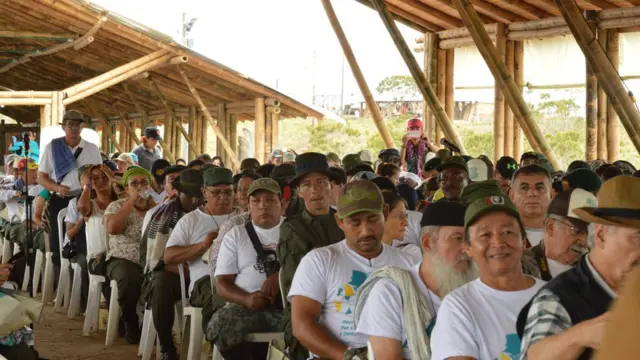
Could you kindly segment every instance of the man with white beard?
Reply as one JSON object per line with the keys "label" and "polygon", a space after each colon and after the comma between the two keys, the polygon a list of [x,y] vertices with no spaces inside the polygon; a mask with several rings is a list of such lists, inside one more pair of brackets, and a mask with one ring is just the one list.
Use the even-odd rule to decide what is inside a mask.
{"label": "man with white beard", "polygon": [[356,334],[367,335],[376,359],[396,360],[405,359],[430,359],[429,337],[434,326],[442,298],[450,292],[476,278],[478,273],[476,268],[464,251],[464,222],[465,206],[457,202],[442,201],[434,203],[426,208],[420,223],[422,230],[420,239],[423,252],[423,261],[408,271],[394,267],[386,267],[373,273],[363,285],[358,294],[354,319],[357,323]]}

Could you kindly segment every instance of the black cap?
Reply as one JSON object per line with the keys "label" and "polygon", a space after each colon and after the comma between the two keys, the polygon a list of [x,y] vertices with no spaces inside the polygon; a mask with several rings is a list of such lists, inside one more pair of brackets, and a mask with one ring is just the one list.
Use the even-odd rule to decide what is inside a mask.
{"label": "black cap", "polygon": [[426,172],[434,170],[438,170],[437,169],[442,163],[443,161],[444,160],[438,157],[434,157],[426,162],[423,168],[424,171]]}
{"label": "black cap", "polygon": [[383,159],[381,158],[387,156],[396,157],[400,157],[400,151],[394,148],[390,148],[388,149],[384,149],[380,150],[378,154],[378,158]]}
{"label": "black cap", "polygon": [[347,176],[343,168],[335,167],[331,166],[328,170],[335,174],[335,178],[333,181],[338,184],[343,185],[347,183]]}
{"label": "black cap", "polygon": [[466,207],[462,203],[444,200],[443,200],[429,204],[424,210],[422,218],[420,222],[420,227],[429,226],[450,226],[463,227],[464,223]]}
{"label": "black cap", "polygon": [[161,184],[164,180],[164,173],[165,169],[172,165],[170,163],[168,160],[164,159],[156,159],[152,164],[151,169],[151,173],[154,178],[158,184]]}
{"label": "black cap", "polygon": [[274,179],[282,179],[286,177],[291,177],[295,176],[295,166],[291,164],[286,163],[274,167],[270,173],[270,177]]}
{"label": "black cap", "polygon": [[516,160],[509,156],[502,156],[497,162],[495,166],[495,170],[503,177],[507,179],[512,179],[513,175],[518,168],[518,164]]}
{"label": "black cap", "polygon": [[144,135],[146,138],[150,138],[158,140],[162,140],[162,137],[158,128],[154,127],[148,127],[144,129]]}
{"label": "black cap", "polygon": [[346,172],[347,176],[353,176],[359,172],[374,172],[372,167],[368,164],[362,163],[353,167],[347,171]]}
{"label": "black cap", "polygon": [[590,192],[598,192],[602,184],[602,180],[595,172],[590,169],[583,168],[579,168],[568,173],[564,176],[562,180],[567,183],[569,188],[574,189],[578,188],[583,189]]}

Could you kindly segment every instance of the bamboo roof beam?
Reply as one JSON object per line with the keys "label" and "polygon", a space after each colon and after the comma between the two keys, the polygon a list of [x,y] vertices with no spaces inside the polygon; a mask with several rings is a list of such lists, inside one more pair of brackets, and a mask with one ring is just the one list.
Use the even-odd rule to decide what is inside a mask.
{"label": "bamboo roof beam", "polygon": [[[419,0],[422,2],[447,14],[456,18],[460,18],[459,14],[455,8],[449,0]],[[484,24],[488,24],[495,23],[494,19],[483,14],[479,14],[480,17]]]}
{"label": "bamboo roof beam", "polygon": [[553,0],[523,0],[530,4],[539,8],[554,16],[559,16],[560,14],[559,10],[557,8],[553,2]]}
{"label": "bamboo roof beam", "polygon": [[186,84],[192,93],[194,98],[199,105],[200,109],[203,114],[207,119],[230,158],[235,168],[238,169],[240,168],[240,163],[237,156],[236,152],[231,148],[229,143],[220,129],[216,124],[211,114],[200,97],[198,91],[192,84],[185,72],[179,64],[177,67]]}
{"label": "bamboo roof beam", "polygon": [[31,58],[36,57],[50,55],[55,53],[72,47],[76,50],[79,50],[93,41],[93,36],[102,26],[106,22],[107,18],[102,16],[85,35],[74,40],[61,44],[56,45],[43,50],[38,50],[27,54],[0,68],[0,73],[3,73],[21,64],[28,62]]}
{"label": "bamboo roof beam", "polygon": [[142,106],[137,96],[129,87],[127,83],[122,83],[123,87],[125,91],[133,103],[137,111],[141,114],[142,118],[142,122],[141,126],[143,129],[149,126],[149,121],[148,116],[146,111]]}
{"label": "bamboo roof beam", "polygon": [[477,12],[484,14],[489,17],[499,22],[508,23],[516,21],[522,21],[527,20],[526,18],[516,14],[510,12],[490,3],[485,0],[471,0],[473,4],[474,8],[477,8]]}
{"label": "bamboo roof beam", "polygon": [[593,5],[600,9],[612,9],[617,8],[617,6],[605,0],[583,0],[583,1]]}
{"label": "bamboo roof beam", "polygon": [[463,26],[461,20],[428,6],[421,2],[416,0],[387,0],[387,3],[417,15],[422,18],[443,28]]}
{"label": "bamboo roof beam", "polygon": [[0,30],[0,38],[28,39],[42,40],[57,41],[67,41],[72,40],[78,37],[78,34],[68,33],[60,33],[40,32],[26,31],[4,30]]}
{"label": "bamboo roof beam", "polygon": [[439,125],[441,126],[449,140],[458,146],[462,154],[466,155],[467,152],[460,138],[454,128],[448,116],[437,97],[434,90],[414,57],[396,25],[385,6],[384,0],[374,0],[374,4],[383,22],[405,62],[424,97],[425,101],[427,101],[437,120]]}
{"label": "bamboo roof beam", "polygon": [[534,6],[522,0],[488,0],[488,2],[492,3],[497,6],[516,14],[519,14],[527,19],[534,20],[551,16],[553,16],[552,14],[544,10]]}
{"label": "bamboo roof beam", "polygon": [[615,111],[628,134],[637,151],[640,152],[640,114],[620,78],[618,73],[610,61],[601,45],[600,45],[580,10],[573,0],[554,0],[561,11],[563,16],[587,60],[589,65],[596,75],[599,84],[606,94],[610,104],[614,107]]}
{"label": "bamboo roof beam", "polygon": [[[164,96],[159,86],[155,83],[153,79],[149,79],[148,83],[149,82],[156,92],[156,94],[161,101],[165,108],[166,112],[173,120],[177,120],[172,107]],[[189,144],[189,151],[193,156],[195,159],[198,155],[196,151],[196,144],[186,131],[180,122],[178,120],[177,127]],[[190,129],[191,131],[194,129]]]}
{"label": "bamboo roof beam", "polygon": [[117,103],[118,102],[113,101],[114,99],[110,90],[108,89],[104,91],[108,94],[107,95],[112,101],[114,109],[116,110],[120,118],[122,123],[124,124],[127,129],[127,130],[131,137],[138,146],[141,142],[137,135],[135,131],[132,127],[126,113],[122,113]]}
{"label": "bamboo roof beam", "polygon": [[51,99],[52,92],[42,91],[0,91],[0,98],[44,98]]}
{"label": "bamboo roof beam", "polygon": [[[422,33],[433,31],[436,31],[426,26],[425,26],[419,22],[414,21],[409,17],[404,17],[394,12],[393,15],[395,20],[401,23],[410,28]],[[373,9],[373,5],[372,5],[370,0],[355,0],[365,6]],[[414,18],[422,20],[415,15]],[[431,26],[435,24],[429,24]]]}
{"label": "bamboo roof beam", "polygon": [[559,163],[553,151],[546,141],[542,133],[533,119],[527,105],[522,96],[521,91],[516,84],[513,77],[509,74],[503,59],[499,58],[495,47],[491,41],[472,4],[469,0],[453,0],[454,4],[458,10],[465,24],[469,30],[480,52],[492,73],[494,78],[501,89],[507,102],[534,149],[535,150],[544,154],[555,168],[561,168]]}

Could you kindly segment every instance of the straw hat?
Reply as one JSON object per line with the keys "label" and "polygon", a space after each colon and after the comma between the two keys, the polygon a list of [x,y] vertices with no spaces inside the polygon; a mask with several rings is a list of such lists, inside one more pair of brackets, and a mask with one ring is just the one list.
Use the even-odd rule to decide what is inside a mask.
{"label": "straw hat", "polygon": [[581,219],[586,222],[640,229],[640,178],[628,176],[618,176],[606,182],[601,187],[597,197],[598,203],[598,207],[585,207],[574,210],[574,213]]}

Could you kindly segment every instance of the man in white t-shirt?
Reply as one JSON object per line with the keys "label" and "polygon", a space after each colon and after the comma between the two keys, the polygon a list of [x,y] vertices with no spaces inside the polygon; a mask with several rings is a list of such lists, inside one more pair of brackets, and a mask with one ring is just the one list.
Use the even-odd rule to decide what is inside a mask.
{"label": "man in white t-shirt", "polygon": [[82,113],[76,110],[67,110],[63,117],[62,128],[65,133],[64,137],[54,139],[44,147],[40,155],[40,162],[38,172],[39,183],[52,193],[49,202],[48,210],[50,222],[50,231],[49,236],[54,265],[58,268],[60,263],[59,254],[59,245],[57,216],[60,210],[66,208],[70,200],[81,192],[81,186],[77,170],[84,165],[95,164],[101,164],[102,160],[99,149],[95,144],[86,141],[79,136],[87,119]]}
{"label": "man in white t-shirt", "polygon": [[526,232],[527,248],[538,245],[544,237],[544,226],[548,207],[551,201],[552,180],[549,173],[544,167],[534,164],[520,168],[514,173],[511,185],[511,190],[509,194],[519,213]]}
{"label": "man in white t-shirt", "polygon": [[304,257],[297,269],[287,299],[292,303],[292,324],[294,336],[317,357],[335,359],[351,358],[366,347],[367,336],[356,334],[353,319],[356,297],[359,288],[373,271],[391,265],[408,270],[414,263],[410,254],[383,244],[384,220],[383,211],[384,203],[381,191],[373,182],[366,180],[358,180],[345,184],[338,199],[336,221],[345,234],[346,239],[335,244],[313,250]]}
{"label": "man in white t-shirt", "polygon": [[233,208],[233,197],[232,174],[231,170],[224,168],[212,168],[205,171],[202,176],[203,180],[202,193],[206,204],[185,215],[178,221],[167,242],[163,258],[166,266],[176,266],[182,264],[188,264],[190,305],[197,307],[204,307],[205,303],[211,298],[211,282],[207,266],[202,259],[203,254],[209,249],[217,236],[219,227],[231,217],[237,215],[238,211]]}
{"label": "man in white t-shirt", "polygon": [[[408,270],[401,270],[389,267],[374,272],[360,290],[358,297],[355,316],[357,323],[356,334],[367,335],[376,359],[420,359],[429,360],[430,350],[428,339],[435,324],[442,298],[455,289],[477,278],[477,269],[465,251],[464,240],[464,222],[465,206],[458,202],[441,201],[432,204],[426,208],[421,221],[423,257],[421,263]],[[412,317],[418,317],[419,328],[417,334],[409,325],[413,319],[404,318],[408,310]],[[401,281],[390,274],[389,270],[407,272]],[[416,311],[409,302],[402,299],[413,298],[421,311]],[[410,337],[414,339],[412,349]]]}
{"label": "man in white t-shirt", "polygon": [[582,220],[574,213],[574,209],[589,206],[593,207],[597,206],[597,198],[591,193],[582,189],[569,189],[556,196],[549,205],[546,217],[544,239],[537,245],[526,251],[535,259],[535,263],[539,270],[541,279],[548,281],[573,267],[588,250],[588,243],[589,223]]}
{"label": "man in white t-shirt", "polygon": [[432,360],[495,360],[518,360],[520,356],[520,340],[516,331],[516,321],[520,311],[543,285],[544,281],[525,275],[522,270],[521,261],[524,251],[524,230],[516,207],[502,192],[495,180],[488,180],[470,185],[463,191],[462,202],[468,205],[465,214],[465,241],[468,253],[478,266],[480,278],[455,290],[445,297],[438,312],[438,318],[431,337]]}
{"label": "man in white t-shirt", "polygon": [[259,178],[249,185],[249,211],[252,219],[244,225],[236,226],[224,236],[218,258],[215,274],[216,291],[227,303],[224,307],[216,311],[207,326],[207,338],[213,342],[226,360],[260,359],[266,357],[266,352],[259,354],[261,349],[244,341],[245,336],[250,333],[263,332],[277,332],[281,330],[283,313],[282,300],[279,285],[279,272],[280,264],[277,258],[276,250],[280,234],[282,199],[280,187],[276,181],[270,178]]}

